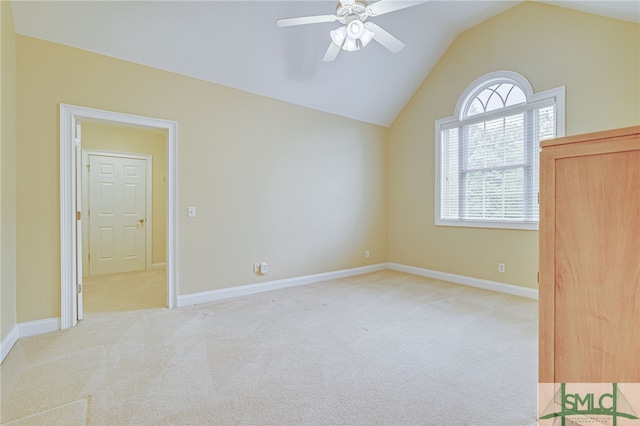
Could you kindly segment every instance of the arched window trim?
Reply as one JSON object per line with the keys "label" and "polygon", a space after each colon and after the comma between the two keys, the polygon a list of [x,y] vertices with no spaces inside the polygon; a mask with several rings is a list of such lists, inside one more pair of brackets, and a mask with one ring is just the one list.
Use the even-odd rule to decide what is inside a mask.
{"label": "arched window trim", "polygon": [[[476,96],[476,95],[489,86],[499,83],[508,83],[516,85],[524,92],[527,103],[534,101],[534,95],[532,86],[526,78],[517,72],[502,70],[489,73],[477,79],[468,86],[462,94],[459,99],[454,110],[454,117],[461,121],[467,118],[464,115],[468,107]],[[473,117],[475,117],[483,114],[479,114]]]}
{"label": "arched window trim", "polygon": [[[493,72],[480,77],[470,84],[458,99],[455,107],[453,116],[436,120],[435,125],[435,172],[436,176],[435,199],[435,225],[440,226],[450,226],[538,230],[538,222],[524,221],[483,220],[479,221],[466,219],[449,219],[441,216],[441,171],[442,167],[441,160],[442,133],[444,130],[493,119],[501,115],[517,113],[534,108],[555,105],[555,127],[555,137],[561,137],[565,135],[565,87],[563,86],[537,93],[533,93],[533,88],[527,79],[516,72],[503,70]],[[464,118],[465,109],[481,90],[499,82],[506,82],[517,85],[523,92],[527,101],[522,103],[500,108],[477,114]]]}

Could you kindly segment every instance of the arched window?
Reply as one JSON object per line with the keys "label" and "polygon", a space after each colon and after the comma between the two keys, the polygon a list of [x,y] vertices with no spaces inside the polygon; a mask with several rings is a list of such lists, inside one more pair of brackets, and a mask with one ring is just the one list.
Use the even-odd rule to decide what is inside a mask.
{"label": "arched window", "polygon": [[486,84],[475,91],[469,101],[466,103],[463,118],[467,118],[471,116],[496,110],[515,105],[521,104],[527,102],[527,98],[522,88],[513,82],[507,81],[499,81]]}
{"label": "arched window", "polygon": [[507,71],[499,71],[484,76],[474,82],[464,91],[455,108],[454,116],[436,121],[436,225],[529,229],[537,229],[538,224],[539,150],[540,141],[564,135],[564,86],[534,95],[530,83],[520,74]]}

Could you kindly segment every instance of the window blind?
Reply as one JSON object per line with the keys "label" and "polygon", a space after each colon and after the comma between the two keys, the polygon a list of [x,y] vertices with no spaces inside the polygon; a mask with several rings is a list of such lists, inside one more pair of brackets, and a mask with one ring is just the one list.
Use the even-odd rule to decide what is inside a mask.
{"label": "window blind", "polygon": [[539,186],[539,145],[541,140],[555,138],[555,106],[552,101],[536,104],[526,104],[477,115],[442,128],[440,142],[440,186],[440,217],[444,220],[466,221],[537,222],[539,215],[537,195]]}

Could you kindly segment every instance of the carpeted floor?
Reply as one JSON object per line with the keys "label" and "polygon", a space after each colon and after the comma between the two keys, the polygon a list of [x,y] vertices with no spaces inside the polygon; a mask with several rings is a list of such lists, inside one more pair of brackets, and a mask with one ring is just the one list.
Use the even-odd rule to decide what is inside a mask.
{"label": "carpeted floor", "polygon": [[20,340],[1,365],[1,423],[6,424],[92,424],[97,425],[158,424],[212,425],[216,424],[287,425],[314,424],[383,425],[535,425],[537,373],[537,301],[530,300],[390,271],[382,272],[174,310],[156,309],[104,314],[90,314],[74,329]]}
{"label": "carpeted floor", "polygon": [[162,269],[140,271],[84,277],[83,282],[84,313],[98,313],[159,308],[167,306],[166,270]]}

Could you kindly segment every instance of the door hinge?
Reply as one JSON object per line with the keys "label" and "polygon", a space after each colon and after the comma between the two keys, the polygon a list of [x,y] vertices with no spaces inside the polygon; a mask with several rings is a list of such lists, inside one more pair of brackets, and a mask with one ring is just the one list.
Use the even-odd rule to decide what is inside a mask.
{"label": "door hinge", "polygon": [[537,272],[537,282],[539,285],[539,272]]}
{"label": "door hinge", "polygon": [[79,148],[81,147],[81,127],[80,123],[76,123],[76,129],[75,142],[75,146]]}
{"label": "door hinge", "polygon": [[80,294],[82,291],[82,284],[77,284],[76,287],[77,294]]}
{"label": "door hinge", "polygon": [[77,221],[81,220],[81,211],[76,211],[76,219]]}

